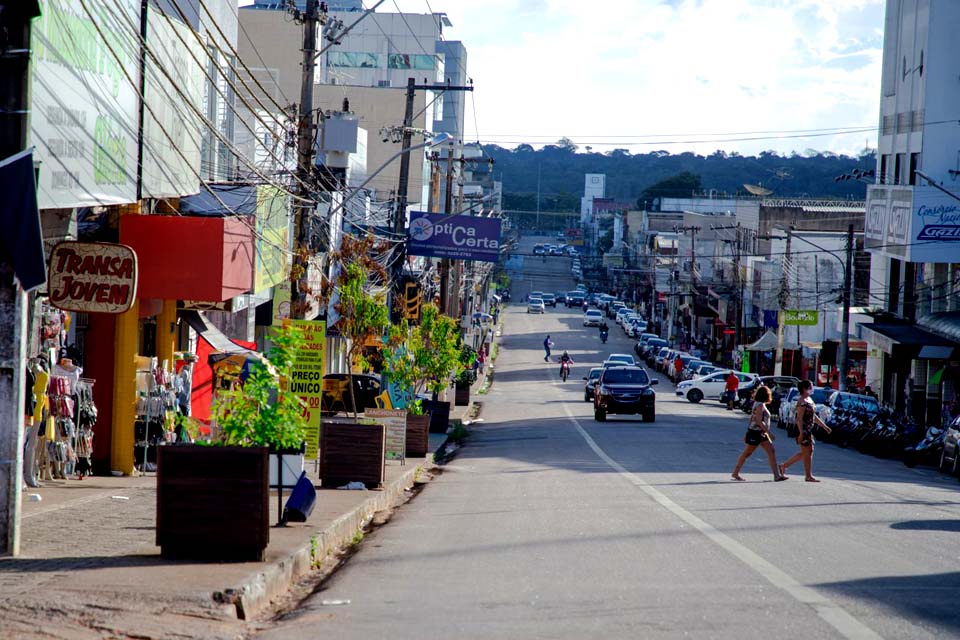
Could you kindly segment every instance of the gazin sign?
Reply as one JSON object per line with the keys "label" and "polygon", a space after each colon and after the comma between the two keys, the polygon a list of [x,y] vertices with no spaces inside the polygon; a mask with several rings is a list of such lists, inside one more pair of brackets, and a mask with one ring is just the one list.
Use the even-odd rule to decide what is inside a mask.
{"label": "gazin sign", "polygon": [[105,243],[87,243],[70,241],[60,243],[54,247],[50,261],[48,283],[48,290],[51,303],[58,308],[70,311],[93,313],[120,314],[130,309],[135,299],[137,290],[137,256],[133,249],[125,245]]}

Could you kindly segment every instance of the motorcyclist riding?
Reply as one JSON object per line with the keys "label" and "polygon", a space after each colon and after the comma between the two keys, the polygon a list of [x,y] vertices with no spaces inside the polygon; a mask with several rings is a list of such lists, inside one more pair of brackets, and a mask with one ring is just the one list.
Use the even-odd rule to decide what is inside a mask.
{"label": "motorcyclist riding", "polygon": [[609,327],[604,320],[599,327],[599,334],[602,342],[605,343],[609,335]]}
{"label": "motorcyclist riding", "polygon": [[562,377],[565,369],[566,369],[569,374],[569,365],[574,362],[573,360],[565,350],[559,359],[561,365],[561,369],[560,371]]}

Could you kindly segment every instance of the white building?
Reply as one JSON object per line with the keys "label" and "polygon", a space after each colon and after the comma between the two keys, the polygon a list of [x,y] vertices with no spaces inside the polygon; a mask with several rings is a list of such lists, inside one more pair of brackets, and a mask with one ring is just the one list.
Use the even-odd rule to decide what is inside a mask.
{"label": "white building", "polygon": [[916,417],[939,423],[941,402],[951,402],[955,396],[951,360],[960,339],[960,185],[957,162],[960,134],[956,121],[956,106],[960,101],[955,60],[960,56],[956,27],[960,22],[960,4],[954,0],[888,0],[885,24],[876,184],[868,187],[864,245],[872,254],[872,302],[886,313],[870,324],[861,324],[862,333],[872,346],[868,363],[868,383],[879,389],[883,400],[901,409],[910,397]]}

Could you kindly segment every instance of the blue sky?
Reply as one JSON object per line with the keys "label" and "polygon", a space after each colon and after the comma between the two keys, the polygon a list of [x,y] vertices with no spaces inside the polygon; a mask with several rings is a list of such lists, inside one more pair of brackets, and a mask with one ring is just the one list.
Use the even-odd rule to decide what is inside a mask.
{"label": "blue sky", "polygon": [[469,52],[469,72],[475,82],[476,127],[470,99],[467,103],[467,138],[504,145],[552,143],[563,135],[598,152],[620,147],[639,152],[661,149],[710,153],[718,149],[750,154],[769,149],[784,153],[812,149],[851,153],[876,144],[884,0],[538,0],[387,0],[378,11],[447,12],[453,24],[445,37],[463,41]]}

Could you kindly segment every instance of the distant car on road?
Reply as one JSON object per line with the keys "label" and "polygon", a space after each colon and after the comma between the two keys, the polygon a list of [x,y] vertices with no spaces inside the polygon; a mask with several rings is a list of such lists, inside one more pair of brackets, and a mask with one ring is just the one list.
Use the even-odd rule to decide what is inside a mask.
{"label": "distant car on road", "polygon": [[556,298],[554,294],[546,293],[541,294],[541,298],[543,301],[545,306],[549,306],[554,308],[557,306],[557,302]]}
{"label": "distant car on road", "polygon": [[604,369],[595,388],[594,399],[594,417],[596,421],[604,422],[609,414],[640,414],[645,422],[654,422],[656,413],[655,408],[656,393],[652,387],[659,381],[650,379],[646,371],[639,366],[612,366]]}
{"label": "distant car on road", "polygon": [[599,379],[603,369],[602,367],[595,367],[590,369],[588,375],[583,378],[585,380],[584,393],[584,400],[588,402],[592,401],[594,397],[594,393],[596,384]]}
{"label": "distant car on road", "polygon": [[598,310],[589,308],[583,317],[583,326],[588,327],[592,326],[599,327],[603,321],[603,314]]}
{"label": "distant car on road", "polygon": [[543,244],[536,244],[533,251],[535,255],[545,255],[547,254],[547,250]]}
{"label": "distant car on road", "polygon": [[[676,388],[676,396],[685,398],[692,403],[698,403],[705,398],[719,400],[721,393],[725,390],[726,378],[731,370],[722,370],[700,378],[680,382]],[[751,374],[736,372],[741,385],[754,381],[758,376]]]}
{"label": "distant car on road", "polygon": [[607,358],[607,360],[619,361],[629,366],[635,366],[636,362],[632,355],[624,353],[616,353],[610,354]]}
{"label": "distant car on road", "polygon": [[545,306],[543,300],[539,298],[534,298],[529,301],[527,308],[527,313],[545,313]]}
{"label": "distant car on road", "polygon": [[576,290],[567,293],[566,300],[566,307],[577,307],[582,306],[585,299],[585,295],[582,291]]}

